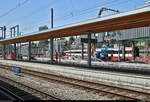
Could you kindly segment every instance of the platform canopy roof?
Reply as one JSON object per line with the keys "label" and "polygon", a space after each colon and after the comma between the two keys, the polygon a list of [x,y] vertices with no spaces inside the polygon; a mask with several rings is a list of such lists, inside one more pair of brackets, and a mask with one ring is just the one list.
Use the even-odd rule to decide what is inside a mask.
{"label": "platform canopy roof", "polygon": [[108,31],[119,30],[133,28],[146,26],[150,26],[150,7],[146,7],[138,9],[129,11],[116,14],[103,17],[100,17],[98,16],[92,19],[87,20],[74,23],[51,29],[46,30],[44,31],[36,32],[28,34],[18,37],[2,40],[0,40],[0,44],[4,44],[21,43],[31,41],[36,41],[41,40],[48,39],[52,37],[55,38],[71,36],[82,35],[87,34],[89,31],[93,33],[107,32]]}

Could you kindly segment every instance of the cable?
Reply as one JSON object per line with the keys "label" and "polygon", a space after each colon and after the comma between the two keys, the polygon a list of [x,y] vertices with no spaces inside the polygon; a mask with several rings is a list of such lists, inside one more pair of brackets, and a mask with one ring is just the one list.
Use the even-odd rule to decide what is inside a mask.
{"label": "cable", "polygon": [[[44,10],[40,8],[44,8],[44,9],[47,8],[47,6],[46,7],[45,6],[43,6],[33,11],[29,15],[24,16],[21,18],[22,19],[22,18],[26,18],[27,19],[29,17],[33,16],[35,13],[39,13],[39,11]],[[114,3],[114,1],[116,1],[116,0],[112,0],[112,1],[107,2],[104,4],[104,3],[100,5],[99,5],[100,7],[101,5],[105,5],[105,4],[111,4],[111,3]],[[91,9],[91,8],[85,9],[85,10],[81,10],[81,12]],[[56,3],[56,0],[52,2],[51,2],[51,6],[52,4]],[[70,14],[73,14],[73,13],[71,13],[68,15],[70,19]],[[71,17],[75,17],[71,15]],[[48,4],[48,7],[49,7],[49,4]],[[57,20],[56,18],[55,20]],[[62,19],[62,17],[61,18]],[[95,8],[95,7],[94,7]],[[38,11],[38,12],[37,12]],[[30,15],[30,16],[29,16]],[[66,16],[67,17],[67,16]],[[60,18],[59,19],[60,19]],[[18,19],[17,19],[18,20]]]}
{"label": "cable", "polygon": [[[65,18],[65,21],[67,19],[67,20],[74,17],[77,17],[77,16],[79,17],[80,16],[86,14],[92,13],[91,11],[95,11],[96,13],[97,11],[95,11],[95,9],[98,10],[100,8],[100,6],[104,6],[104,4],[106,5],[115,5],[118,4],[121,5],[124,4],[124,2],[127,3],[126,1],[129,1],[129,0],[122,1],[121,4],[120,4],[120,1],[118,0],[118,1],[114,0],[108,2],[106,2],[100,5],[98,5],[97,6],[92,8],[91,7],[86,9],[88,9],[80,10],[81,12],[74,14],[74,16],[72,17],[72,15],[71,15],[70,14],[68,15],[69,17]],[[37,10],[34,11],[32,12],[31,11],[32,15],[30,16],[31,17],[33,14],[38,13],[36,12]],[[61,18],[59,18],[59,20],[64,20],[64,19],[62,19],[62,17]],[[53,19],[58,21],[58,18],[54,19]],[[27,16],[25,16],[25,18],[28,17],[28,15]],[[30,26],[30,29],[32,29],[32,27]],[[38,10],[40,10],[40,8]],[[87,11],[86,13],[85,11]],[[49,20],[47,20],[48,22]],[[36,24],[35,26],[37,26]],[[119,1],[119,2],[118,1]],[[46,7],[47,8],[47,7]],[[34,13],[35,12],[35,13]],[[83,12],[83,13],[82,12]],[[70,17],[71,16],[71,17]],[[39,22],[38,22],[39,23]]]}
{"label": "cable", "polygon": [[[45,20],[48,21],[49,23],[49,20]],[[35,25],[37,25],[36,23]],[[111,0],[111,2],[112,2],[112,1]],[[108,3],[108,2],[107,1],[107,3]],[[40,7],[40,9],[41,9],[41,8]],[[85,14],[86,14],[86,13],[85,12]],[[69,16],[69,18],[70,18],[70,17]],[[56,20],[56,19],[55,18],[55,20]],[[61,19],[60,18],[60,20],[61,20]],[[45,22],[45,21],[44,20],[44,22]],[[30,21],[30,23],[31,23],[31,22]],[[32,23],[33,23],[33,22],[32,21]],[[39,22],[38,21],[38,23],[39,23]],[[43,22],[42,21],[42,23],[43,23]],[[31,28],[32,28],[32,27],[31,26]]]}
{"label": "cable", "polygon": [[56,3],[56,0],[52,0],[54,1],[49,3],[48,4],[38,8],[38,9],[35,10],[24,16],[14,19],[12,20],[22,20],[22,18],[26,18],[27,19],[34,15],[35,14],[39,13],[43,10],[47,8]]}
{"label": "cable", "polygon": [[35,26],[38,30],[38,27],[40,27],[40,25],[46,22],[50,22],[47,20],[45,21],[43,21],[39,23],[39,22],[33,25],[29,26],[27,26],[23,28],[22,29],[26,31],[28,30],[32,30]]}
{"label": "cable", "polygon": [[[84,12],[83,14],[82,12],[75,14],[77,15],[73,14],[75,15],[73,16],[74,17],[70,16],[64,19],[65,20],[71,19],[71,18],[79,16],[78,17],[80,16],[88,13],[88,14],[91,13],[91,11],[93,11],[97,10],[100,6],[100,4],[98,8],[96,7],[95,9],[95,7],[91,9],[87,9],[81,11],[87,11],[88,10],[88,12]],[[112,4],[107,2],[107,4],[105,4],[111,6],[109,5],[113,6],[111,5],[116,5],[116,3],[121,5],[125,3],[127,3],[129,2],[129,0],[126,0],[122,2],[117,3],[119,2],[113,2]],[[54,19],[58,21],[58,17],[57,19]],[[113,0],[115,1],[117,0]],[[112,2],[112,1],[111,0],[111,2]],[[96,11],[96,12],[97,12],[98,11]],[[94,12],[92,12],[92,13],[93,13]],[[127,1],[128,1],[128,2],[127,2]]]}
{"label": "cable", "polygon": [[[98,9],[99,10],[99,8],[90,9],[90,10],[88,10],[88,12],[82,13],[81,11],[80,13],[75,16],[74,17],[80,16],[88,13],[89,14],[91,11],[94,11],[95,9]],[[35,25],[29,27],[30,29],[33,28],[35,26],[39,25],[39,24],[35,24]],[[110,4],[109,2],[109,5],[116,5],[116,2],[115,3],[114,2]],[[65,20],[67,19],[67,20],[71,18],[73,18],[73,17],[69,17],[65,19]],[[126,1],[121,2],[121,4],[123,4],[123,2],[126,2],[127,3],[126,1],[129,1],[129,0],[126,0]],[[120,3],[120,2],[117,2],[117,4]],[[49,22],[49,20],[45,20]],[[83,11],[86,11],[86,10],[83,10]],[[44,22],[41,22],[41,23],[44,23]],[[58,21],[58,18],[57,21]],[[59,19],[62,20],[62,19]],[[111,1],[112,2],[112,1]],[[108,2],[107,2],[108,3]],[[56,20],[56,19],[55,19]],[[64,19],[63,20],[64,20]],[[39,23],[39,22],[38,22]],[[27,28],[26,29],[27,29]]]}
{"label": "cable", "polygon": [[[68,19],[79,16],[89,13],[92,11],[97,10],[98,10],[100,9],[96,7],[95,6],[93,10],[93,8],[91,9],[87,8],[89,9],[82,10],[80,11],[85,11],[89,10],[89,11],[84,13],[80,12],[80,13],[76,15],[74,13],[73,17],[71,14],[71,17],[64,16],[68,18],[65,18],[65,20]],[[107,5],[112,5],[110,6],[115,5],[117,4],[115,3],[119,4],[120,4],[120,3],[120,2],[113,2],[117,0],[112,0],[112,1],[105,3],[106,6]],[[58,20],[56,21],[61,20],[62,20],[62,16],[61,18],[57,18],[53,20]],[[123,2],[127,3],[127,1],[129,2],[129,0],[127,0],[125,1],[121,2],[121,4],[125,3]],[[104,4],[101,4],[102,5],[104,5]],[[101,5],[99,5],[99,6],[100,6]],[[71,13],[72,13],[72,12],[71,11]],[[68,16],[69,16],[69,15],[68,14]]]}
{"label": "cable", "polygon": [[[52,2],[45,6],[45,5],[33,11],[29,14],[25,16],[23,16],[27,18],[33,16],[34,14],[39,13],[44,9],[45,9],[56,3],[56,0],[52,0],[54,1]],[[50,4],[51,4],[51,5],[50,6]],[[38,11],[38,12],[37,13],[37,11]]]}
{"label": "cable", "polygon": [[11,9],[4,13],[5,14],[0,15],[0,19],[1,18],[8,15],[8,14],[12,12],[18,8],[22,6],[30,0],[26,0],[24,1],[21,3],[20,3],[15,7]]}
{"label": "cable", "polygon": [[[76,11],[72,12],[74,11],[67,13],[69,14],[65,14],[65,16],[60,16],[62,17],[55,18],[55,21],[57,19],[61,19],[65,17],[72,16],[72,14],[76,13],[77,15],[78,12],[82,12],[90,9],[94,7],[91,7],[83,10]],[[99,7],[103,5],[110,4],[116,1],[117,0],[114,0],[107,2],[100,5],[97,6]],[[95,4],[94,6],[95,9]],[[71,1],[70,0],[70,2],[71,2]]]}
{"label": "cable", "polygon": [[[83,13],[81,12],[88,11],[87,13],[89,13],[89,9],[90,10],[94,9],[94,11],[96,7],[96,9],[102,7],[100,6],[110,5],[114,3],[116,3],[116,1],[117,0],[113,0],[108,2],[107,2],[96,6],[85,9],[84,10],[76,11],[75,12],[73,17],[75,17],[75,15],[79,15]],[[60,18],[56,18],[55,20],[62,18],[61,16]],[[68,14],[68,15],[70,19],[70,15],[71,13]],[[118,0],[117,3],[119,1],[121,0]],[[68,16],[63,16],[66,17]],[[76,14],[76,12],[77,12],[77,13]],[[78,14],[78,12],[79,12],[79,13]],[[72,16],[71,15],[71,17],[72,17]]]}

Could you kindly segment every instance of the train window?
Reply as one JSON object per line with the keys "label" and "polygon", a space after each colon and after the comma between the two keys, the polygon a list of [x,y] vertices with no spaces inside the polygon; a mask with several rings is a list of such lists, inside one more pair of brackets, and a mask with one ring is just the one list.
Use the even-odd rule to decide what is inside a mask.
{"label": "train window", "polygon": [[113,54],[118,54],[118,51],[113,51]]}

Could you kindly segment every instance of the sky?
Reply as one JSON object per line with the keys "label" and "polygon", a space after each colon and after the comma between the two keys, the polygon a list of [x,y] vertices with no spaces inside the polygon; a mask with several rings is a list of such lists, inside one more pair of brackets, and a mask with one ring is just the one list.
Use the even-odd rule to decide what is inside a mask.
{"label": "sky", "polygon": [[[73,23],[73,22],[89,18],[93,17],[98,15],[100,9],[103,7],[114,9],[119,11],[122,12],[129,10],[133,8],[141,6],[146,4],[145,2],[150,0],[1,0],[0,7],[0,27],[1,27],[5,25],[7,28],[7,37],[9,37],[10,33],[10,28],[18,24],[20,25],[20,32],[22,32],[22,34],[28,34],[32,32],[38,31],[38,28],[41,26],[47,25],[50,29],[50,24],[51,22],[50,20],[51,8],[55,9],[54,10],[54,27],[58,27],[64,25]],[[111,14],[114,12],[106,11],[102,13],[105,14]]]}

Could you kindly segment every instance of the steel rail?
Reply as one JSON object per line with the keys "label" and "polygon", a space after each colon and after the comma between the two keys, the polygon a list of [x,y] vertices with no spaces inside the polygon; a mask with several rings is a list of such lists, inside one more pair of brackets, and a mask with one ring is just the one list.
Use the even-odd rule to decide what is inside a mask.
{"label": "steel rail", "polygon": [[14,93],[5,88],[1,86],[0,85],[0,89],[3,93],[4,91],[4,93],[9,99],[17,101],[23,101],[25,100]]}
{"label": "steel rail", "polygon": [[[60,82],[71,85],[76,86],[77,86],[81,87],[85,89],[89,89],[93,91],[102,92],[107,93],[112,95],[121,97],[122,98],[136,100],[143,100],[140,98],[129,96],[126,94],[120,94],[120,90],[122,92],[130,92],[127,94],[131,93],[134,94],[132,93],[136,94],[139,93],[137,94],[141,94],[145,96],[149,96],[150,98],[150,93],[147,93],[135,90],[124,88],[123,88],[116,86],[108,85],[101,83],[92,82],[78,79],[74,78],[70,78],[68,77],[62,76],[51,74],[36,71],[28,70],[23,70],[22,72],[29,75],[35,76],[41,78],[42,78],[49,81],[53,80],[55,82]],[[109,90],[104,90],[103,88],[101,89],[98,88],[101,87],[106,87],[106,89],[108,88],[111,89],[111,88],[115,90],[119,90],[119,92],[118,93],[114,92],[110,92]],[[148,97],[144,98],[144,99],[148,99],[146,98]]]}
{"label": "steel rail", "polygon": [[41,94],[46,97],[49,97],[54,100],[63,100],[61,99],[56,97],[45,92],[39,90],[31,87],[24,84],[11,79],[5,77],[0,75],[0,79],[4,81],[5,82],[12,84],[17,84],[17,86],[20,86],[26,89],[34,91]]}
{"label": "steel rail", "polygon": [[[57,82],[59,82],[72,85],[82,87],[85,89],[90,89],[91,91],[91,89],[102,92],[112,94],[116,96],[123,97],[126,99],[142,100],[142,98],[132,97],[127,95],[123,95],[119,93],[106,91],[102,89],[98,89],[97,86],[102,87],[102,86],[108,88],[118,90],[124,92],[128,92],[128,95],[130,92],[133,96],[133,94],[137,94],[137,93],[143,96],[147,96],[143,99],[147,99],[145,98],[150,97],[150,93],[148,93],[144,92],[131,89],[125,88],[124,88],[117,86],[107,85],[103,83],[99,83],[87,81],[75,78],[66,77],[61,75],[62,76],[50,73],[46,73],[37,71],[30,70],[28,69],[24,69],[23,67],[22,72],[22,73],[34,76],[41,78],[42,78],[49,81],[50,80]],[[9,70],[11,70],[10,67],[10,66],[5,65],[2,67],[4,67]],[[88,86],[89,83],[92,86]]]}

